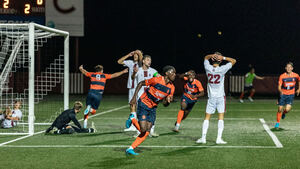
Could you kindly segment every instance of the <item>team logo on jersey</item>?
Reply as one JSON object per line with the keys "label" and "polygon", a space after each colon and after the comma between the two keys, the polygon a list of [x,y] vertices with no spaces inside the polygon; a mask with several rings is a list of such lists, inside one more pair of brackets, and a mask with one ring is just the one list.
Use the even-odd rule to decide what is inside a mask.
{"label": "team logo on jersey", "polygon": [[144,115],[142,115],[142,119],[146,119],[146,116]]}
{"label": "team logo on jersey", "polygon": [[213,73],[215,70],[216,69],[212,69]]}

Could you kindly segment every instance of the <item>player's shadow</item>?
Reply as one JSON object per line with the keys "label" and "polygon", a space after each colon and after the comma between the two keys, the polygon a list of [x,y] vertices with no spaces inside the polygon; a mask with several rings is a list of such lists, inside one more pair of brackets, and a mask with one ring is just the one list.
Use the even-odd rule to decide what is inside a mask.
{"label": "player's shadow", "polygon": [[87,167],[96,168],[122,168],[129,165],[136,165],[135,156],[125,156],[127,157],[117,158],[109,157],[105,157],[103,160],[90,162],[86,165]]}
{"label": "player's shadow", "polygon": [[92,137],[106,135],[123,134],[121,133],[124,133],[119,131],[117,132],[108,132],[98,133],[94,133],[80,134],[75,135],[78,137]]}
{"label": "player's shadow", "polygon": [[127,142],[131,140],[131,138],[126,138],[124,139],[120,139],[108,140],[101,142],[96,143],[86,144],[87,145],[91,145],[89,146],[96,145],[114,145],[114,143],[121,143],[119,142],[123,143],[123,142],[127,144],[129,143]]}
{"label": "player's shadow", "polygon": [[283,128],[271,128],[270,130],[274,132],[286,131],[285,130],[284,128]]}
{"label": "player's shadow", "polygon": [[185,147],[187,148],[178,149],[171,151],[162,153],[158,153],[158,155],[163,156],[176,156],[185,155],[190,153],[194,151],[196,151],[202,149],[206,149],[206,147],[197,148],[193,147]]}
{"label": "player's shadow", "polygon": [[180,134],[177,132],[175,132],[171,131],[173,132],[162,133],[158,136],[167,136]]}

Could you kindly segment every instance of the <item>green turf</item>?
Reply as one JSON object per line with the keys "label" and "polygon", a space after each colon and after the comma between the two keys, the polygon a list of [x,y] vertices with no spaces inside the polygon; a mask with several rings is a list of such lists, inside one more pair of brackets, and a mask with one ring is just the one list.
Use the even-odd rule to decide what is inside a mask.
{"label": "green turf", "polygon": [[[235,99],[231,98],[227,100],[227,112],[225,116],[225,127],[223,135],[224,140],[229,143],[225,145],[216,145],[215,141],[217,133],[217,114],[213,115],[208,132],[206,145],[197,145],[195,141],[200,137],[206,102],[205,98],[200,99],[187,119],[183,121],[179,133],[172,132],[177,115],[180,106],[179,99],[168,107],[159,106],[157,110],[156,132],[161,135],[157,138],[148,138],[135,150],[141,154],[135,157],[125,155],[124,151],[135,139],[131,137],[135,132],[123,132],[125,121],[129,114],[129,108],[127,107],[90,118],[89,123],[94,122],[98,132],[93,134],[51,135],[38,134],[0,147],[0,151],[5,153],[0,163],[1,168],[99,168],[209,168],[213,169],[218,168],[256,169],[266,168],[275,169],[284,168],[288,169],[299,168],[300,162],[300,140],[299,123],[300,101],[295,99],[293,109],[281,123],[281,130],[276,130],[272,129],[275,123],[277,107],[276,100],[256,100],[252,103],[248,102],[241,104]],[[127,96],[104,96],[103,100],[97,114],[116,108],[127,105]],[[272,139],[263,127],[260,118],[264,119],[269,127],[278,138],[282,144],[284,148],[277,148]],[[0,136],[1,143],[18,138],[23,136]],[[40,105],[45,109],[51,102],[58,105],[62,103],[51,99]],[[85,96],[71,96],[70,103],[78,99],[84,102]],[[50,111],[46,111],[40,115],[40,119],[45,119],[49,118]],[[43,131],[47,126],[36,127],[36,131]],[[78,119],[82,119],[82,114],[78,114]]]}

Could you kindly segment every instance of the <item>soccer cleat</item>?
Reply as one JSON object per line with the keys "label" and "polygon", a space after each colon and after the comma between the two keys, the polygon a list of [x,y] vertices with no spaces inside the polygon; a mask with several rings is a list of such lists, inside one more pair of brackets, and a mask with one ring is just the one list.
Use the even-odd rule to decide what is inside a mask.
{"label": "soccer cleat", "polygon": [[134,115],[132,114],[130,114],[128,119],[126,121],[126,125],[125,123],[126,128],[129,128],[131,126],[132,122],[131,118],[134,118]]}
{"label": "soccer cleat", "polygon": [[127,149],[126,149],[125,153],[126,151],[126,155],[139,155],[139,153],[135,153],[133,149],[129,148]]}
{"label": "soccer cleat", "polygon": [[239,99],[240,104],[241,103],[243,103],[245,102],[241,99]]}
{"label": "soccer cleat", "polygon": [[278,129],[279,128],[279,124],[278,121],[275,125],[275,128]]}
{"label": "soccer cleat", "polygon": [[201,138],[197,140],[196,143],[201,144],[206,144],[206,139]]}
{"label": "soccer cleat", "polygon": [[227,144],[227,142],[225,142],[225,141],[221,139],[217,139],[216,142],[216,144]]}
{"label": "soccer cleat", "polygon": [[149,137],[158,137],[160,135],[158,133],[154,132],[150,132]]}
{"label": "soccer cleat", "polygon": [[253,99],[250,97],[247,98],[250,100],[248,101],[253,102]]}
{"label": "soccer cleat", "polygon": [[175,126],[173,130],[175,132],[179,132],[179,126]]}
{"label": "soccer cleat", "polygon": [[91,107],[92,106],[88,105],[84,112],[84,115],[87,115],[90,111]]}
{"label": "soccer cleat", "polygon": [[93,128],[93,133],[96,133],[97,131],[96,126],[95,128],[94,122],[92,122],[91,127],[92,130]]}
{"label": "soccer cleat", "polygon": [[282,113],[282,115],[281,119],[284,119],[286,115],[285,113]]}
{"label": "soccer cleat", "polygon": [[132,125],[128,128],[124,129],[125,132],[130,131],[137,131],[136,127],[133,125]]}

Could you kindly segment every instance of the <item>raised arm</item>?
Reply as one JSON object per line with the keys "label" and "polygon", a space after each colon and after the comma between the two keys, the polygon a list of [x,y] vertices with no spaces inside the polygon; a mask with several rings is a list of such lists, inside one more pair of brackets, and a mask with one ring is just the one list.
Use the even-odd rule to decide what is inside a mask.
{"label": "raised arm", "polygon": [[121,76],[123,74],[128,72],[128,68],[125,69],[119,72],[114,73],[111,75],[111,79],[114,78]]}
{"label": "raised arm", "polygon": [[143,54],[140,50],[136,50],[135,53],[138,54],[139,58],[138,56],[138,62],[140,68],[142,66]]}
{"label": "raised arm", "polygon": [[216,57],[216,54],[208,54],[210,55],[206,55],[204,58],[204,60],[208,60],[212,58]]}
{"label": "raised arm", "polygon": [[118,63],[119,64],[123,65],[125,60],[130,57],[134,55],[135,52],[133,51],[128,54],[122,57],[117,61]]}
{"label": "raised arm", "polygon": [[81,73],[85,75],[87,73],[88,73],[83,67],[83,66],[82,64],[79,68],[79,69],[81,72]]}
{"label": "raised arm", "polygon": [[255,78],[259,80],[263,80],[264,78],[265,77],[257,76],[256,74]]}
{"label": "raised arm", "polygon": [[222,55],[214,54],[212,57],[212,59],[221,60],[225,60],[229,62],[231,62],[232,66],[236,63],[236,60],[232,58],[223,56]]}

